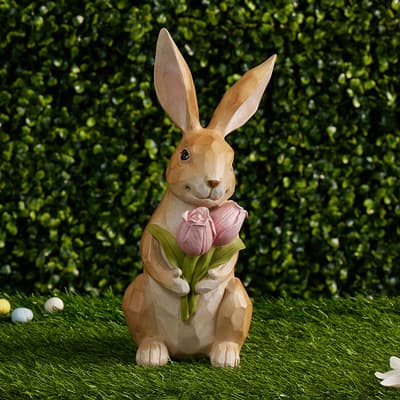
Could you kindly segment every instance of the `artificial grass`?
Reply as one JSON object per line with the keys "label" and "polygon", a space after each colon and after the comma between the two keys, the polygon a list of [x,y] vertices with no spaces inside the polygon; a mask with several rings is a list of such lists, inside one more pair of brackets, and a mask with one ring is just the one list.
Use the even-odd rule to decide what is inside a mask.
{"label": "artificial grass", "polygon": [[[217,369],[210,366],[207,359],[174,361],[161,368],[142,368],[135,364],[135,344],[131,341],[120,307],[121,297],[109,294],[102,298],[88,297],[68,294],[61,296],[65,303],[64,312],[48,315],[42,309],[46,298],[20,295],[9,297],[12,307],[24,306],[33,309],[35,319],[28,324],[16,325],[11,323],[9,318],[0,318],[0,399],[250,399],[392,399],[400,396],[400,390],[381,386],[373,372],[389,370],[389,355],[400,355],[400,298],[309,300],[280,299],[276,300],[256,300],[253,321],[249,336],[242,350],[240,368],[236,370]],[[0,297],[7,297],[3,292]]]}

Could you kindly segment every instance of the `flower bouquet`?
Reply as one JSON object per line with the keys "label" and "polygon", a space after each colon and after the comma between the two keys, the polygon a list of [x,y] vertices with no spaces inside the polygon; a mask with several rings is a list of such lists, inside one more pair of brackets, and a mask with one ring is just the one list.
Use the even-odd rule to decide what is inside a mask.
{"label": "flower bouquet", "polygon": [[190,291],[188,295],[183,297],[181,301],[181,316],[184,321],[189,319],[196,310],[198,295],[195,291],[196,284],[207,276],[209,270],[217,267],[226,263],[239,251],[246,247],[238,235],[244,221],[247,216],[247,212],[233,201],[229,201],[220,207],[210,210],[203,206],[184,213],[176,234],[176,238],[168,231],[156,224],[150,224],[147,229],[159,242],[170,265],[175,268],[181,268],[183,277],[190,284]]}

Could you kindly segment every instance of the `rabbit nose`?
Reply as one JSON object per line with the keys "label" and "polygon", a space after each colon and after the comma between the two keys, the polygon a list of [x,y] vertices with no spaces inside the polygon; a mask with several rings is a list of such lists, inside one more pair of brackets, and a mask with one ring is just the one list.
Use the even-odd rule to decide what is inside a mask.
{"label": "rabbit nose", "polygon": [[220,182],[220,180],[212,179],[210,180],[207,181],[207,182],[209,186],[209,187],[214,188],[218,186]]}

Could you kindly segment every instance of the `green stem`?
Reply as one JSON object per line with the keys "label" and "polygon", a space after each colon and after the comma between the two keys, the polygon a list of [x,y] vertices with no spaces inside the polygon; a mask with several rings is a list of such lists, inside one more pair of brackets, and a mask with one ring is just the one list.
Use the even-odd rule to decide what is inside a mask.
{"label": "green stem", "polygon": [[188,301],[189,317],[189,319],[191,315],[194,314],[197,308],[198,298],[199,300],[199,295],[192,291],[188,296]]}
{"label": "green stem", "polygon": [[188,295],[182,297],[181,302],[181,317],[183,321],[188,320],[195,310],[195,304],[192,299],[193,295],[194,295],[193,291],[192,282],[194,274],[195,274],[196,266],[200,258],[199,256],[192,257],[185,255],[182,263],[182,267],[183,276],[190,286],[190,291]]}
{"label": "green stem", "polygon": [[202,256],[201,256],[196,265],[192,278],[190,282],[191,288],[194,290],[196,284],[207,276],[207,275],[211,261],[214,255],[216,248],[212,247],[207,253]]}
{"label": "green stem", "polygon": [[184,322],[190,318],[190,313],[189,298],[190,294],[187,295],[181,298],[181,317]]}

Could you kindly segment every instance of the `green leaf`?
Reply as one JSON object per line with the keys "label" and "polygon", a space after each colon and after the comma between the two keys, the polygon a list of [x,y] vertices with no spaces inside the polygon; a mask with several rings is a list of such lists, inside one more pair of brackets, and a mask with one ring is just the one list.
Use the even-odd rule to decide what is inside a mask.
{"label": "green leaf", "polygon": [[194,273],[190,282],[191,287],[194,289],[195,285],[200,281],[205,278],[210,268],[212,258],[213,258],[215,251],[217,248],[216,247],[212,247],[207,253],[202,256],[201,256],[196,265],[194,271]]}
{"label": "green leaf", "polygon": [[168,231],[156,224],[151,224],[146,227],[152,235],[159,241],[170,264],[174,267],[179,268],[183,264],[183,260],[185,256],[183,252],[176,243],[176,240],[172,234]]}
{"label": "green leaf", "polygon": [[191,256],[184,255],[182,262],[180,265],[181,270],[182,268],[183,275],[186,280],[189,284],[191,284],[192,278],[195,271],[197,267],[198,260],[201,258],[198,256],[191,257]]}
{"label": "green leaf", "polygon": [[208,269],[212,269],[224,264],[230,260],[238,251],[242,250],[246,247],[240,237],[237,237],[234,241],[227,245],[215,248],[215,251],[209,266]]}

